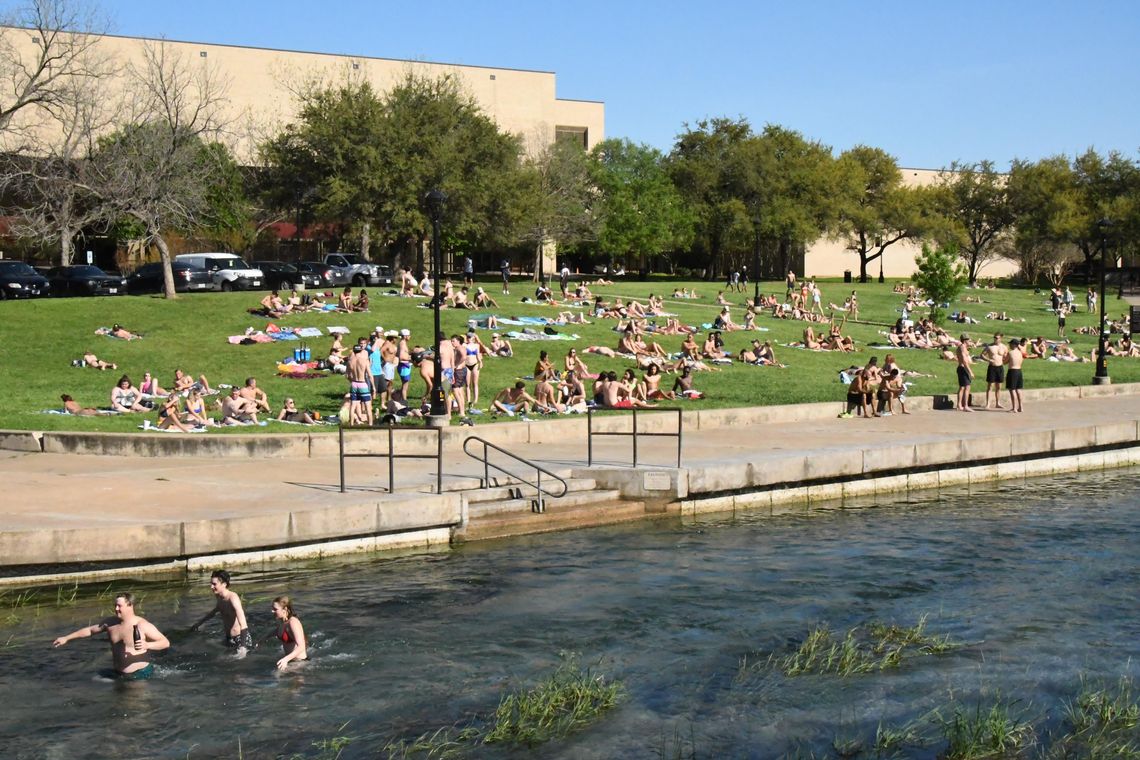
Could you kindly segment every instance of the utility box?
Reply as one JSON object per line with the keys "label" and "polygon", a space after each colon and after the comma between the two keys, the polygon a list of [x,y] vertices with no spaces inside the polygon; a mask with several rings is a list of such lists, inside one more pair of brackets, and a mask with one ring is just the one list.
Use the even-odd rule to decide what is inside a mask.
{"label": "utility box", "polygon": [[852,283],[853,279],[851,270],[844,270],[844,282],[848,284]]}

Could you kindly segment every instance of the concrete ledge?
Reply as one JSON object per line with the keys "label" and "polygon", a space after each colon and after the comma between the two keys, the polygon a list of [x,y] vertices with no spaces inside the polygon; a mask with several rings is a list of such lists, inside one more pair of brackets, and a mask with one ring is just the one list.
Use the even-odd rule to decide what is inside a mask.
{"label": "concrete ledge", "polygon": [[0,430],[0,449],[14,451],[34,452],[38,453],[43,450],[43,433],[34,431],[18,431]]}
{"label": "concrete ledge", "polygon": [[300,458],[309,457],[309,435],[224,435],[164,433],[160,434],[47,432],[43,436],[43,452],[48,453],[152,457],[197,456],[201,457]]}

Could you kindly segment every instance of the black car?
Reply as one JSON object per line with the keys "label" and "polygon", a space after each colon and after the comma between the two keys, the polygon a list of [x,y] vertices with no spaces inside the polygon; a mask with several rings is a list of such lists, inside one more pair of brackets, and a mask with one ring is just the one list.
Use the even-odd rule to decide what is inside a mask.
{"label": "black car", "polygon": [[340,271],[321,262],[309,261],[296,263],[296,268],[302,272],[311,274],[321,278],[318,287],[337,287],[350,284],[350,279]]}
{"label": "black car", "polygon": [[27,263],[16,261],[0,260],[0,300],[12,298],[28,298],[50,295],[51,287],[48,280],[37,272]]}
{"label": "black car", "polygon": [[262,281],[266,288],[282,291],[290,290],[294,288],[315,288],[323,285],[321,276],[312,272],[299,270],[297,266],[290,263],[270,261],[255,261],[252,266],[261,270],[264,276]]}
{"label": "black car", "polygon": [[[209,291],[214,290],[213,275],[205,269],[182,262],[174,261],[171,266],[176,292]],[[163,272],[161,261],[143,265],[127,278],[127,286],[130,293],[153,292],[160,292],[164,289]]]}
{"label": "black car", "polygon": [[126,278],[109,275],[98,267],[91,265],[55,266],[46,274],[52,288],[52,294],[58,296],[70,295],[89,296],[121,295],[126,293]]}

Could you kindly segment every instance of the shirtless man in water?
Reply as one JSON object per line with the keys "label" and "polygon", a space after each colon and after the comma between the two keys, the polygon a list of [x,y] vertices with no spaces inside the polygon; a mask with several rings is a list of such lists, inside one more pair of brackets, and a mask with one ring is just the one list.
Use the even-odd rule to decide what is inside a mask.
{"label": "shirtless man in water", "polygon": [[110,642],[115,674],[120,678],[131,680],[143,680],[152,676],[155,668],[147,653],[167,649],[170,645],[169,640],[151,623],[135,614],[133,594],[125,593],[115,597],[115,616],[107,618],[97,624],[85,627],[54,640],[53,647],[61,647],[73,639],[90,637],[105,632]]}
{"label": "shirtless man in water", "polygon": [[221,615],[223,623],[223,642],[228,646],[238,648],[252,648],[252,640],[240,598],[237,593],[230,590],[230,574],[224,570],[217,570],[211,576],[210,587],[217,600],[214,608],[191,627],[190,631],[196,631],[206,622],[216,615]]}
{"label": "shirtless man in water", "polygon": [[957,374],[959,386],[957,396],[957,407],[959,411],[972,412],[969,404],[971,384],[974,378],[974,374],[971,365],[970,347],[971,341],[968,335],[962,334],[960,343],[955,352],[955,358],[957,362]]}
{"label": "shirtless man in water", "polygon": [[1002,335],[999,333],[994,335],[993,343],[985,347],[981,356],[988,364],[987,370],[986,409],[990,409],[990,394],[993,393],[995,408],[1000,409],[1004,408],[1000,403],[1001,386],[1005,378],[1005,367],[1006,359],[1009,349],[1002,341]]}

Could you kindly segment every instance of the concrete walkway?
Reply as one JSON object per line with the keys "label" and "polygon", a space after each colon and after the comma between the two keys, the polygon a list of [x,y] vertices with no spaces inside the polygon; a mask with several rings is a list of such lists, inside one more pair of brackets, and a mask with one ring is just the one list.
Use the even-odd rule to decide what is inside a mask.
{"label": "concrete walkway", "polygon": [[[68,454],[0,452],[0,472],[6,493],[0,512],[0,576],[18,554],[22,563],[126,560],[84,546],[101,534],[121,533],[146,544],[146,536],[177,528],[177,548],[183,553],[204,552],[222,521],[267,519],[264,547],[307,539],[299,524],[314,515],[347,514],[348,507],[376,514],[376,523],[339,527],[345,534],[442,526],[454,522],[462,509],[457,496],[426,496],[434,487],[434,461],[404,460],[397,465],[397,494],[387,494],[385,459],[348,460],[349,493],[339,494],[338,460],[335,455],[266,459],[198,457],[81,456]],[[1078,450],[1107,445],[1134,445],[1140,423],[1140,392],[1085,398],[1032,398],[1049,392],[1030,393],[1024,414],[993,411],[925,411],[878,419],[838,419],[830,412],[788,422],[756,422],[742,411],[739,424],[685,430],[683,467],[688,486],[674,497],[849,475],[862,476],[872,468],[866,463],[882,461],[882,468],[945,465],[1018,454],[1043,455],[1053,449]],[[629,438],[604,438],[595,443],[595,467],[587,471],[584,435],[578,440],[503,445],[564,474],[639,473],[615,465],[629,462]],[[473,487],[483,468],[452,444],[445,448],[445,491]],[[668,438],[650,438],[639,442],[642,471],[658,466],[673,473],[676,441]],[[312,540],[335,539],[338,528],[334,523],[312,532]],[[716,472],[739,472],[742,466],[752,474],[718,483]],[[416,521],[416,512],[430,512],[432,498],[439,500],[440,514]],[[389,508],[409,514],[407,524],[384,517]],[[912,453],[933,446],[943,453],[935,457]],[[202,533],[190,537],[187,525]]]}

